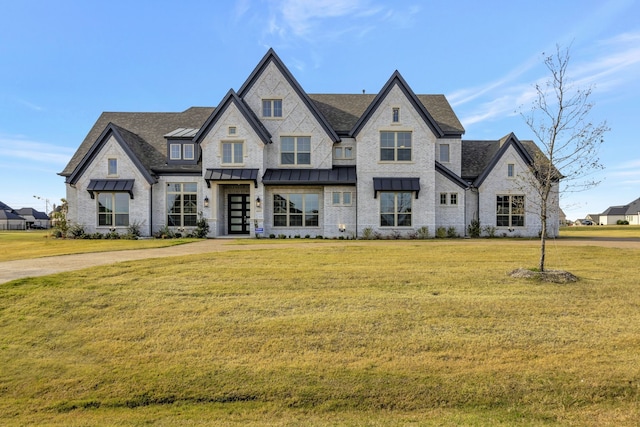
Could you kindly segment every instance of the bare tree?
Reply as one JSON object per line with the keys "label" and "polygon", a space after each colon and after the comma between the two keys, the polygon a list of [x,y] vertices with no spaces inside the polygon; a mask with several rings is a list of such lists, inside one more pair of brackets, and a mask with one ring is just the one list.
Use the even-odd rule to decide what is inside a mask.
{"label": "bare tree", "polygon": [[589,99],[592,93],[592,86],[582,87],[577,86],[568,78],[568,68],[570,57],[569,48],[562,48],[558,45],[554,54],[545,56],[544,63],[550,73],[549,79],[543,84],[535,84],[536,96],[528,113],[522,115],[526,123],[533,132],[541,152],[534,156],[532,165],[533,177],[527,182],[539,195],[539,206],[535,207],[541,223],[541,238],[539,270],[545,272],[546,238],[550,209],[557,204],[554,199],[562,193],[586,190],[599,184],[591,175],[596,171],[604,168],[599,159],[599,149],[603,141],[604,133],[610,130],[605,121],[595,125],[588,119],[593,105]]}

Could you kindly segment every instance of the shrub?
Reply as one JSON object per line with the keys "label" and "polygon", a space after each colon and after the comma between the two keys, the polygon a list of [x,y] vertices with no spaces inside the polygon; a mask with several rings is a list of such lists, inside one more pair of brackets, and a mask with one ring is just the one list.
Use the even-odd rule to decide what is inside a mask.
{"label": "shrub", "polygon": [[287,237],[286,235],[281,233],[282,234],[278,234],[278,239],[286,239]]}
{"label": "shrub", "polygon": [[395,240],[399,240],[401,237],[401,233],[397,230],[392,230],[391,234],[390,234],[389,238]]}
{"label": "shrub", "polygon": [[438,238],[445,238],[447,235],[447,230],[444,228],[446,227],[438,227],[436,230],[435,237]]}
{"label": "shrub", "polygon": [[494,238],[495,236],[496,231],[496,227],[490,226],[484,226],[483,228],[482,226],[482,231],[490,238]]}
{"label": "shrub", "polygon": [[417,231],[417,238],[420,239],[427,239],[430,237],[429,234],[429,230],[427,226],[421,226]]}
{"label": "shrub", "polygon": [[271,239],[275,239],[276,237],[276,235],[272,233],[270,235],[269,233],[269,238]]}
{"label": "shrub", "polygon": [[480,223],[481,222],[477,219],[473,219],[467,228],[468,235],[473,238],[477,238],[480,237],[481,231],[482,231]]}
{"label": "shrub", "polygon": [[367,227],[363,229],[362,238],[362,239],[367,240],[371,240],[375,238],[373,229],[371,227]]}
{"label": "shrub", "polygon": [[455,227],[448,227],[447,230],[447,237],[451,238],[455,238],[459,237],[457,231]]}
{"label": "shrub", "polygon": [[175,238],[176,236],[174,232],[167,226],[165,224],[165,226],[158,230],[154,235],[155,238],[167,239],[168,238]]}
{"label": "shrub", "polygon": [[80,239],[84,237],[86,233],[85,230],[84,225],[80,224],[73,224],[73,225],[69,227],[67,233],[67,237],[73,239]]}
{"label": "shrub", "polygon": [[196,223],[196,227],[194,231],[193,232],[194,237],[199,238],[206,238],[209,232],[210,227],[208,222],[206,218],[204,218],[201,213]]}
{"label": "shrub", "polygon": [[626,220],[617,220],[616,224],[619,225],[629,225],[629,222]]}
{"label": "shrub", "polygon": [[105,234],[104,237],[106,239],[110,239],[117,240],[121,238],[120,234],[117,232],[115,228],[113,229],[111,229],[109,233]]}

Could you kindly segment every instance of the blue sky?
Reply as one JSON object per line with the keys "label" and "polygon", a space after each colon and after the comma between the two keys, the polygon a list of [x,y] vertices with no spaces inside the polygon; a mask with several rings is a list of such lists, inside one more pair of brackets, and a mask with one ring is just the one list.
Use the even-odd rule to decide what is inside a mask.
{"label": "blue sky", "polygon": [[640,197],[640,155],[636,125],[640,119],[640,3],[634,0],[439,1],[399,0],[242,0],[230,1],[98,0],[94,1],[46,0],[16,1],[1,0],[0,5],[0,135],[0,179],[3,184],[0,200],[16,209],[27,206],[45,210],[44,198],[55,204],[65,195],[64,179],[58,175],[102,111],[182,111],[192,106],[215,106],[230,88],[238,89],[269,48],[273,47],[307,93],[376,93],[397,68],[416,94],[445,93],[466,130],[465,139],[497,139],[513,131],[520,139],[534,139],[518,111],[529,108],[534,84],[548,78],[542,54],[554,51],[556,44],[571,45],[570,77],[581,85],[595,85],[591,100],[596,104],[590,117],[597,123],[606,120],[612,130],[606,134],[600,155],[606,169],[595,176],[603,183],[587,192],[562,195],[561,205],[571,220],[591,213],[599,213],[611,205],[625,204]]}

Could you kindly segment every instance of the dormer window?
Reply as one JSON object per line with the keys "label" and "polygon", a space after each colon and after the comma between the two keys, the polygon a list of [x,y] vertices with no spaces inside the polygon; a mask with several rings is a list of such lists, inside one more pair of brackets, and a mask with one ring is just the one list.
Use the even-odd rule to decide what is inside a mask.
{"label": "dormer window", "polygon": [[194,143],[170,143],[170,150],[169,159],[174,161],[185,160],[195,160]]}
{"label": "dormer window", "polygon": [[193,143],[186,143],[184,144],[183,145],[183,159],[186,160],[195,160],[194,145]]}
{"label": "dormer window", "polygon": [[194,164],[197,162],[198,154],[196,145],[193,141],[194,136],[198,133],[198,129],[192,128],[179,128],[164,136],[167,140],[167,162],[173,164],[179,163],[186,164]]}
{"label": "dormer window", "polygon": [[182,144],[176,143],[172,144],[170,144],[170,160],[181,160],[182,156],[181,155],[182,148]]}
{"label": "dormer window", "polygon": [[395,123],[399,123],[400,121],[400,109],[397,107],[392,109],[392,122]]}

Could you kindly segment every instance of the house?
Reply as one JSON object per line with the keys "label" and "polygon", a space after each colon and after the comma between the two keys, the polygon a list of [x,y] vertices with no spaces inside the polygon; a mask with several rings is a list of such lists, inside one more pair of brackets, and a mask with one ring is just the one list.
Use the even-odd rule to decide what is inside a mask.
{"label": "house", "polygon": [[15,211],[18,215],[24,218],[26,225],[25,223],[27,229],[35,228],[46,229],[50,228],[50,218],[46,213],[38,211],[32,208],[22,208]]}
{"label": "house", "polygon": [[[515,236],[538,236],[541,229],[535,192],[519,178],[529,173],[533,158],[541,152],[532,141],[520,141],[513,133],[491,141],[462,140],[464,129],[444,95],[416,95],[398,71],[393,73],[377,94],[309,94],[304,90],[275,52],[271,48],[237,91],[230,89],[216,108],[194,107],[178,113],[102,113],[64,170],[69,221],[84,225],[87,232],[124,230],[131,224],[139,225],[143,235],[152,235],[165,227],[182,231],[192,230],[201,216],[210,224],[210,237],[271,235],[342,237],[361,237],[365,230],[387,235],[409,235],[426,226],[432,236],[438,227],[451,228],[463,236],[472,220],[479,220],[482,226],[495,227],[497,233]],[[555,186],[547,232],[552,236],[558,235],[558,195]]]}
{"label": "house", "polygon": [[632,225],[640,225],[640,198],[639,198],[625,205],[611,206],[602,213],[597,215],[590,215],[590,216],[599,218],[595,222],[601,225],[616,225],[620,221],[625,221]]}
{"label": "house", "polygon": [[24,230],[26,226],[25,219],[18,214],[10,207],[2,202],[0,202],[0,230]]}

